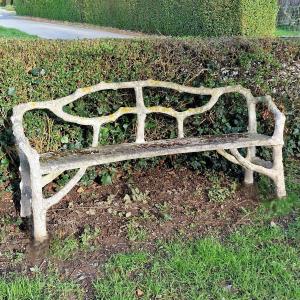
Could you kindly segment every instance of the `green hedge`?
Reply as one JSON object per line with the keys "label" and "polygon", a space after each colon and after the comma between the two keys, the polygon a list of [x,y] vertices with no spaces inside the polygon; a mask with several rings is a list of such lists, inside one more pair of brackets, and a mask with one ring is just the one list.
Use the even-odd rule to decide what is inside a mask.
{"label": "green hedge", "polygon": [[83,19],[83,5],[84,1],[72,0],[66,0],[62,1],[58,0],[18,0],[20,1],[15,1],[15,5],[17,14],[22,15],[26,15],[45,18],[60,20],[80,22],[84,22]]}
{"label": "green hedge", "polygon": [[[248,40],[240,39],[196,40],[147,39],[131,41],[114,40],[108,41],[76,41],[70,42],[48,41],[0,41],[0,180],[5,180],[17,173],[17,162],[9,118],[13,106],[19,103],[31,101],[41,101],[58,98],[73,93],[77,88],[96,84],[103,80],[108,82],[151,79],[175,82],[191,86],[202,86],[215,87],[239,84],[251,89],[255,95],[272,94],[278,106],[287,114],[286,140],[285,155],[299,155],[300,150],[299,93],[299,83],[300,43],[280,40]],[[56,118],[52,119],[44,113],[26,114],[26,131],[33,145],[40,151],[45,151],[69,148],[78,148],[86,146],[91,137],[91,133],[78,127],[63,123]],[[233,95],[223,98],[211,112],[190,119],[186,126],[188,134],[215,134],[245,131],[247,126],[247,113],[244,99]],[[98,93],[77,101],[74,106],[66,108],[69,112],[84,116],[93,115],[102,115],[114,111],[122,105],[133,105],[135,96],[129,91]],[[148,89],[144,94],[147,105],[163,104],[181,110],[204,104],[208,99],[204,97],[194,97],[169,91]],[[134,138],[134,125],[130,121],[130,116],[125,116],[101,129],[101,144],[129,141]],[[146,119],[147,139],[168,138],[176,136],[175,120],[155,115]],[[229,165],[214,152],[200,157],[194,155],[180,156],[172,163],[186,162],[197,169],[209,166],[226,169]],[[260,107],[259,120],[259,130],[272,134],[272,118],[265,108]]]}
{"label": "green hedge", "polygon": [[52,19],[91,23],[100,25],[140,31],[152,33],[160,33],[165,35],[182,36],[229,36],[236,35],[259,36],[268,36],[273,35],[275,31],[276,17],[278,9],[277,0],[152,0],[150,1],[128,0],[22,0],[16,0],[16,12],[21,15],[28,15]]}
{"label": "green hedge", "polygon": [[278,10],[278,0],[243,0],[240,2],[241,8],[241,31],[242,35],[249,36],[268,36],[273,35],[276,29],[277,18]]}

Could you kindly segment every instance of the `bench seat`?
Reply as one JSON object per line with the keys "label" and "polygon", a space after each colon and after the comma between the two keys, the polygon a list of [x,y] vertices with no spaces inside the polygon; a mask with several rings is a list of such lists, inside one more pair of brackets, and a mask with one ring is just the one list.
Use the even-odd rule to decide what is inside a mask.
{"label": "bench seat", "polygon": [[222,149],[234,149],[255,146],[271,146],[275,144],[270,136],[254,133],[238,133],[234,134],[227,134],[215,136],[204,136],[196,138],[187,138],[151,141],[142,144],[134,143],[129,143],[94,147],[78,150],[54,152],[41,154],[40,159],[42,173],[47,174],[56,171],[75,169],[85,166],[93,166],[132,159],[156,157],[157,156],[197,152]]}

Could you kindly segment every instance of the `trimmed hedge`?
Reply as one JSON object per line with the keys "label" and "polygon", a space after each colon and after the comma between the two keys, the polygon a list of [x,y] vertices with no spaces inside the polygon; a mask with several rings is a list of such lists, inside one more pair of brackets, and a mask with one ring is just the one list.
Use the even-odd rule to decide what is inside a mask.
{"label": "trimmed hedge", "polygon": [[[238,84],[251,89],[255,95],[272,94],[278,106],[287,114],[286,140],[285,155],[300,155],[299,84],[300,44],[298,41],[226,39],[214,40],[194,40],[148,39],[144,40],[125,41],[121,40],[60,42],[56,41],[0,41],[0,174],[0,182],[16,174],[17,162],[9,118],[13,106],[22,102],[47,100],[65,96],[74,92],[77,88],[91,85],[104,81],[108,82],[152,79],[170,81],[185,85],[214,87]],[[60,122],[57,118],[52,119],[44,113],[28,113],[26,117],[26,131],[32,143],[37,149],[47,151],[68,148],[78,148],[86,146],[91,137],[90,131],[82,131],[80,127]],[[223,98],[212,111],[190,119],[186,125],[188,134],[215,134],[245,131],[247,126],[247,112],[244,100],[233,95]],[[102,115],[114,111],[122,105],[133,105],[134,97],[131,91],[111,92],[95,93],[84,100],[77,100],[75,105],[66,108],[69,112],[84,116],[91,115]],[[144,93],[147,105],[163,104],[181,110],[203,104],[208,100],[204,97],[190,96],[169,91],[149,89]],[[134,124],[130,123],[131,117],[126,115],[120,120],[101,129],[101,144],[116,143],[131,140]],[[153,114],[147,121],[147,138],[154,139],[163,137],[168,138],[176,136],[176,132],[174,120]],[[200,156],[194,155],[180,156],[175,160],[171,158],[172,163],[186,162],[196,169],[212,166],[223,169],[232,168],[232,164],[227,165],[215,152]],[[259,130],[272,133],[272,116],[261,106],[259,114]]]}
{"label": "trimmed hedge", "polygon": [[241,8],[240,7],[241,15],[241,31],[242,35],[247,36],[269,36],[273,35],[276,29],[278,9],[278,0],[243,0],[240,2]]}
{"label": "trimmed hedge", "polygon": [[133,30],[137,30],[150,33],[160,33],[165,35],[182,36],[229,36],[236,35],[259,36],[270,36],[274,34],[278,9],[277,0],[152,0],[150,1],[126,0],[22,0],[18,0],[15,2],[17,13],[21,15],[27,15],[52,19],[82,22]]}
{"label": "trimmed hedge", "polygon": [[84,22],[83,13],[83,4],[85,0],[81,1],[75,0],[63,0],[65,1],[57,0],[16,0],[15,3],[16,11],[18,15],[27,15],[37,17],[47,18],[51,19],[69,21]]}

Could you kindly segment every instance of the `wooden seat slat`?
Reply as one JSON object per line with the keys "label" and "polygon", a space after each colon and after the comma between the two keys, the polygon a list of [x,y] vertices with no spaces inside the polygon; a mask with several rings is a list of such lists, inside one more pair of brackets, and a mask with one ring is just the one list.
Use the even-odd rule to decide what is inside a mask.
{"label": "wooden seat slat", "polygon": [[133,143],[128,143],[95,147],[84,149],[68,151],[62,151],[55,153],[46,153],[40,155],[41,169],[42,173],[45,174],[56,171],[80,168],[84,166],[92,166],[126,160],[142,158],[148,158],[157,156],[197,152],[224,149],[231,149],[255,146],[270,146],[273,144],[272,137],[265,135],[253,133],[238,133],[234,134],[227,134],[215,136],[204,136],[196,138],[191,138],[173,139],[152,141],[141,144]]}

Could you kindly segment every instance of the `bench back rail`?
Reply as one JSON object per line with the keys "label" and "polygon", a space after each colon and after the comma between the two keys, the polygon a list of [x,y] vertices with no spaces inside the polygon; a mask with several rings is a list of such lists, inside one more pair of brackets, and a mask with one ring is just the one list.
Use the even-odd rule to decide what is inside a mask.
{"label": "bench back rail", "polygon": [[[21,146],[24,153],[36,151],[30,146],[29,142],[24,133],[23,126],[23,117],[25,113],[32,110],[41,109],[49,110],[64,121],[81,125],[90,126],[93,128],[93,140],[92,147],[98,147],[100,127],[107,123],[114,122],[120,117],[126,114],[137,114],[137,122],[136,143],[145,143],[145,121],[147,114],[154,113],[161,113],[176,118],[177,122],[179,138],[184,138],[184,122],[186,118],[209,111],[217,102],[222,95],[230,93],[238,93],[244,96],[247,102],[249,120],[248,127],[248,131],[252,133],[257,133],[256,108],[256,104],[260,102],[267,103],[269,110],[273,113],[275,120],[275,130],[273,134],[273,139],[283,144],[282,136],[284,128],[284,116],[276,106],[270,96],[259,97],[255,98],[252,94],[251,91],[240,86],[233,86],[217,88],[206,88],[202,87],[198,88],[184,86],[169,82],[165,82],[150,80],[144,81],[117,83],[103,83],[93,86],[79,89],[74,93],[66,97],[55,100],[40,102],[32,102],[21,104],[15,107],[12,122],[17,144]],[[118,90],[121,89],[134,89],[136,97],[136,107],[121,107],[114,113],[106,116],[87,118],[69,114],[63,111],[64,107],[84,96],[95,92],[107,90]],[[210,101],[201,107],[189,109],[180,113],[172,108],[160,106],[146,107],[144,103],[143,94],[143,87],[156,87],[176,90],[179,92],[200,95],[211,96]]]}

